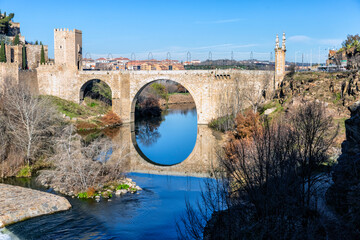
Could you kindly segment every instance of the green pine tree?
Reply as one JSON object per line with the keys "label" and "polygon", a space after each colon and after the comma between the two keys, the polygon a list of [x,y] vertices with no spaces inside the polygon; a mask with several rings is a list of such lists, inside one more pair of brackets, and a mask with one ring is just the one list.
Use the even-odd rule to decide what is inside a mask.
{"label": "green pine tree", "polygon": [[26,48],[24,43],[22,50],[22,69],[27,69],[27,63]]}
{"label": "green pine tree", "polygon": [[13,41],[13,45],[18,45],[20,42],[19,36],[17,33]]}
{"label": "green pine tree", "polygon": [[35,43],[35,45],[38,45],[38,40],[36,40]]}
{"label": "green pine tree", "polygon": [[0,62],[6,62],[6,54],[5,45],[4,41],[1,42],[0,55]]}
{"label": "green pine tree", "polygon": [[43,41],[40,41],[40,45],[43,45],[42,42]]}
{"label": "green pine tree", "polygon": [[44,47],[45,46],[41,45],[41,55],[40,64],[45,64],[45,56]]}

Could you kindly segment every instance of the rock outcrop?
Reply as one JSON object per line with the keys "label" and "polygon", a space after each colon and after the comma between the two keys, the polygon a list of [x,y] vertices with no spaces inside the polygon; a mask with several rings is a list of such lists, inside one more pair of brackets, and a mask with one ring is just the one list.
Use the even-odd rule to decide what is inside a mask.
{"label": "rock outcrop", "polygon": [[68,210],[71,206],[67,199],[63,197],[49,193],[39,191],[27,188],[16,186],[4,184],[0,184],[0,228],[5,226],[11,224],[31,218],[43,215],[50,214],[61,211]]}
{"label": "rock outcrop", "polygon": [[349,109],[351,113],[351,118],[345,121],[346,133],[346,139],[342,145],[342,153],[334,170],[333,177],[334,184],[329,189],[327,193],[327,202],[335,208],[339,214],[343,216],[348,222],[352,226],[360,232],[360,101],[352,105]]}

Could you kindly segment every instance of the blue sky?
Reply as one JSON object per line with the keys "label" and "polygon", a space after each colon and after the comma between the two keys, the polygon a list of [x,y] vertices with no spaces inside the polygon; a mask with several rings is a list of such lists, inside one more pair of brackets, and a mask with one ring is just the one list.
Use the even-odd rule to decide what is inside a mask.
{"label": "blue sky", "polygon": [[230,58],[233,50],[235,60],[248,59],[252,50],[254,58],[268,60],[274,48],[275,36],[285,31],[287,38],[287,61],[293,61],[296,53],[298,61],[304,53],[304,61],[310,61],[311,51],[313,56],[312,61],[318,63],[320,47],[321,62],[325,59],[327,48],[338,48],[347,35],[360,33],[360,0],[339,0],[267,1],[263,0],[241,1],[225,1],[198,0],[166,1],[154,0],[124,1],[120,0],[86,1],[67,0],[59,1],[0,0],[0,9],[4,12],[15,12],[14,20],[21,23],[21,33],[30,41],[40,40],[45,44],[49,45],[49,56],[53,57],[53,28],[81,29],[83,33],[83,53],[94,58],[102,56],[106,57],[111,53],[114,57],[121,56],[130,58],[131,53],[135,53],[137,59],[147,59],[149,52],[157,59],[164,59],[169,51],[172,59],[186,60],[187,51],[191,52],[191,59],[207,60],[210,50],[212,54],[212,59],[225,58]]}

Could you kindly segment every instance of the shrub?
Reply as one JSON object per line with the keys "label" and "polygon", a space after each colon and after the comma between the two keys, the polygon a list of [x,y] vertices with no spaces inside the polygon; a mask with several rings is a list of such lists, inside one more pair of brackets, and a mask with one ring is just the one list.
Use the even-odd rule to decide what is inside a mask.
{"label": "shrub", "polygon": [[94,187],[89,187],[86,193],[87,193],[87,195],[89,198],[94,196],[96,191]]}
{"label": "shrub", "polygon": [[159,100],[152,96],[150,96],[144,99],[140,99],[136,110],[136,115],[144,116],[145,117],[149,117],[160,116],[162,111],[160,107]]}
{"label": "shrub", "polygon": [[122,122],[119,116],[112,111],[110,111],[100,119],[102,123],[104,123],[106,125],[114,125],[118,126],[122,124]]}
{"label": "shrub", "polygon": [[235,121],[235,132],[234,136],[239,139],[244,138],[251,137],[256,128],[259,126],[260,122],[260,117],[258,113],[255,113],[251,110],[249,110],[245,112],[245,114],[240,113],[236,116]]}
{"label": "shrub", "polygon": [[31,172],[32,170],[30,166],[28,165],[27,165],[22,168],[20,170],[16,176],[17,177],[31,177]]}
{"label": "shrub", "polygon": [[89,198],[87,192],[81,192],[76,196],[81,199],[85,199]]}
{"label": "shrub", "polygon": [[116,190],[127,189],[125,190],[129,189],[129,185],[125,184],[121,184],[117,186],[116,189]]}
{"label": "shrub", "polygon": [[165,86],[159,83],[152,83],[150,87],[152,88],[154,92],[162,98],[166,100],[167,102],[168,100],[168,94],[167,90]]}
{"label": "shrub", "polygon": [[219,131],[224,132],[233,129],[234,125],[234,117],[231,115],[227,115],[216,119],[211,120],[209,124],[208,125],[209,127]]}

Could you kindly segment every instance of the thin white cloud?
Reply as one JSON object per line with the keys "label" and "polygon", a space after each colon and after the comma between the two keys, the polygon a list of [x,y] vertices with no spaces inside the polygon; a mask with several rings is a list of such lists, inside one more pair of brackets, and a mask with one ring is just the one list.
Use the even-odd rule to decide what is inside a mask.
{"label": "thin white cloud", "polygon": [[316,44],[321,45],[326,45],[337,46],[341,44],[343,40],[341,39],[320,39],[312,38],[308,36],[302,35],[294,35],[296,36],[291,36],[287,39],[291,42],[300,43]]}
{"label": "thin white cloud", "polygon": [[288,38],[289,41],[298,42],[307,42],[311,41],[311,38],[307,36],[303,35],[294,35],[296,36],[292,36]]}
{"label": "thin white cloud", "polygon": [[231,19],[224,19],[220,20],[206,21],[196,21],[195,24],[217,24],[230,23],[239,22],[243,20],[244,19],[238,18],[235,18]]}

